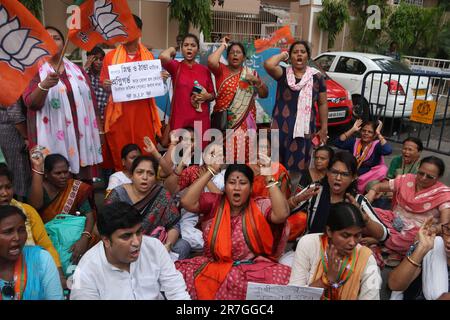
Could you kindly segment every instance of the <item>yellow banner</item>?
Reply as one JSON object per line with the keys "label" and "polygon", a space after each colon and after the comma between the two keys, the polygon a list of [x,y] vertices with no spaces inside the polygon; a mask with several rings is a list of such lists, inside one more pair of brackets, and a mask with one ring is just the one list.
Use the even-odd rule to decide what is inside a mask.
{"label": "yellow banner", "polygon": [[415,101],[414,99],[413,109],[410,118],[411,121],[420,122],[418,123],[430,124],[430,126],[433,122],[434,116],[436,109],[436,101],[433,101],[416,99]]}

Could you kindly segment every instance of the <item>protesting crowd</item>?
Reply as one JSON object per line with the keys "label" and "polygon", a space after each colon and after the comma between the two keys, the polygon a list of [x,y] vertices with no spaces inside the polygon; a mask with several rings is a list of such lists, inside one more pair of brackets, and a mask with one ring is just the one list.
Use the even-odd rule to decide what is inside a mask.
{"label": "protesting crowd", "polygon": [[[379,300],[384,280],[391,292],[391,299],[432,300],[450,298],[450,188],[440,181],[445,171],[444,162],[437,156],[422,157],[423,141],[412,136],[404,140],[401,153],[386,164],[384,157],[393,153],[393,148],[383,136],[383,123],[357,119],[349,129],[335,138],[328,137],[327,91],[324,74],[307,65],[312,53],[306,41],[294,41],[287,50],[264,61],[264,68],[277,85],[276,98],[269,130],[262,130],[256,120],[256,99],[268,97],[269,88],[256,71],[246,65],[246,47],[225,37],[209,56],[206,66],[195,62],[201,45],[196,35],[188,34],[183,37],[180,48],[164,49],[158,57],[165,71],[161,75],[165,82],[170,77],[173,90],[167,124],[159,115],[155,98],[118,102],[113,100],[109,66],[156,59],[138,38],[129,39],[106,53],[99,45],[87,52],[87,62],[81,67],[64,57],[65,34],[48,25],[45,30],[57,46],[55,54],[41,64],[15,104],[0,106],[0,282],[0,300],[154,300],[158,299],[195,300],[246,300],[249,282],[322,288],[321,300]],[[93,180],[99,177],[106,179],[100,202]],[[137,29],[145,28],[138,16],[133,16]],[[381,277],[382,268],[392,268],[386,280]],[[176,60],[177,51],[184,58]]]}

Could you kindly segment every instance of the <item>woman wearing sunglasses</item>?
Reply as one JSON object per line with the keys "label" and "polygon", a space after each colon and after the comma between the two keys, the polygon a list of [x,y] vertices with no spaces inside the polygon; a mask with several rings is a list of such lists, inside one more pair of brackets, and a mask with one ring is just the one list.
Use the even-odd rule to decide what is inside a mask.
{"label": "woman wearing sunglasses", "polygon": [[367,195],[368,200],[372,202],[376,198],[379,193],[388,192],[393,192],[393,206],[392,210],[386,210],[375,208],[377,214],[389,230],[390,236],[385,245],[392,255],[390,256],[393,260],[397,254],[397,262],[404,256],[413,242],[420,228],[424,223],[428,217],[433,217],[435,223],[445,224],[450,222],[450,188],[439,181],[445,171],[445,166],[442,160],[433,156],[422,159],[417,174],[411,174],[401,175],[394,179],[377,184],[371,189]]}
{"label": "woman wearing sunglasses", "polygon": [[0,300],[63,300],[63,292],[57,268],[50,254],[45,250],[37,246],[25,246],[27,239],[27,232],[25,224],[26,218],[25,214],[18,208],[14,206],[6,205],[0,207]]}
{"label": "woman wearing sunglasses", "polygon": [[[330,214],[330,209],[333,204],[344,202],[349,202],[360,208],[365,222],[365,226],[362,230],[363,237],[360,243],[368,246],[380,242],[385,241],[388,236],[388,230],[377,217],[372,207],[365,197],[356,193],[357,169],[357,162],[354,156],[346,150],[335,154],[330,162],[328,171],[326,175],[320,182],[320,184],[310,185],[305,192],[296,195],[290,198],[288,202],[291,210],[297,211],[300,210],[305,212],[305,233],[321,233],[325,231],[327,221]],[[283,259],[283,263],[289,264],[293,253],[288,253]]]}

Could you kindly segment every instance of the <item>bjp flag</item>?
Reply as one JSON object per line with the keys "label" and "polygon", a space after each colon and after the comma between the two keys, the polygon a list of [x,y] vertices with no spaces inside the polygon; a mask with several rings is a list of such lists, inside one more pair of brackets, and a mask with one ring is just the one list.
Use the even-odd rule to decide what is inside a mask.
{"label": "bjp flag", "polygon": [[[97,45],[101,43],[112,45],[118,42],[124,42],[133,40],[141,36],[140,30],[137,27],[126,0],[86,0],[80,7],[79,15],[73,17],[73,25],[79,26],[79,29],[74,28],[69,31],[69,38],[72,43],[81,48],[87,51],[91,50]],[[74,20],[80,19],[79,24]]]}
{"label": "bjp flag", "polygon": [[286,26],[277,30],[273,33],[271,34],[269,39],[258,39],[254,41],[254,45],[257,53],[259,53],[272,47],[276,45],[279,41],[284,40],[286,44],[290,44],[295,41],[292,35],[291,31],[290,26]]}
{"label": "bjp flag", "polygon": [[54,41],[38,20],[17,0],[0,0],[0,86],[1,90],[0,99],[0,105],[9,106],[15,103],[29,84],[32,78],[37,74],[40,59],[48,59],[58,51],[57,47]]}

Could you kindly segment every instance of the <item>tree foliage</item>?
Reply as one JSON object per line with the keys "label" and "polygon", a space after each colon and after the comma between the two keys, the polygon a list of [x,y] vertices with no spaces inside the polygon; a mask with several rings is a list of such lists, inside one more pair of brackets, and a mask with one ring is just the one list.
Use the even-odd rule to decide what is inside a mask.
{"label": "tree foliage", "polygon": [[41,1],[39,0],[20,0],[21,3],[34,15],[37,19],[43,21],[41,20],[42,12]]}
{"label": "tree foliage", "polygon": [[387,33],[392,40],[398,43],[401,51],[406,52],[411,55],[431,55],[436,52],[439,46],[438,40],[445,27],[444,20],[444,9],[440,7],[431,7],[423,8],[413,5],[406,4],[402,2],[389,18]]}
{"label": "tree foliage", "polygon": [[350,20],[349,12],[346,0],[323,0],[322,4],[324,9],[318,14],[318,25],[321,30],[328,32],[328,46],[329,48],[333,47],[336,36],[343,28],[346,22]]}
{"label": "tree foliage", "polygon": [[179,34],[183,35],[188,33],[190,25],[196,28],[199,28],[203,33],[206,39],[209,41],[212,27],[211,0],[172,0],[169,5],[170,9],[170,19],[174,19],[178,20],[179,24]]}

